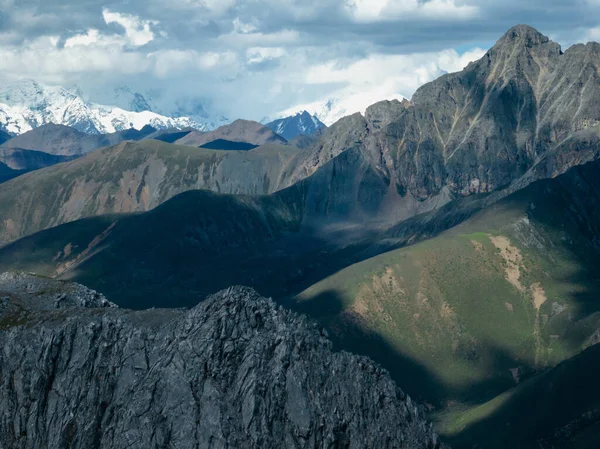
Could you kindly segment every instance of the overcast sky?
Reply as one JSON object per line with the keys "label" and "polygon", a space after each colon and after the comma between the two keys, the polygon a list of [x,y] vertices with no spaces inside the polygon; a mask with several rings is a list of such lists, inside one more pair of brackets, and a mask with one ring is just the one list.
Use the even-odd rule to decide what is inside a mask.
{"label": "overcast sky", "polygon": [[566,47],[572,43],[600,39],[600,0],[206,0],[0,0],[0,83],[28,77],[49,84],[70,86],[77,85],[99,102],[110,102],[110,91],[121,84],[151,95],[164,108],[183,99],[192,103],[199,100],[232,119],[239,117],[258,119],[289,110],[336,98],[348,108],[361,109],[376,100],[401,96],[410,97],[417,87],[447,71],[461,70],[470,60],[478,58],[510,27],[519,23],[530,24]]}

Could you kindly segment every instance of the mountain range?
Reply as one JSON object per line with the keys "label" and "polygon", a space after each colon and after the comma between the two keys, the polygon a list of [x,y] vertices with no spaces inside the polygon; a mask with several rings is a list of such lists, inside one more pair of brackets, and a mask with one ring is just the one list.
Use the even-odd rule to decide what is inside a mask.
{"label": "mountain range", "polygon": [[41,151],[53,155],[80,156],[99,148],[117,144],[126,140],[138,140],[157,133],[156,129],[148,125],[139,130],[133,128],[108,134],[88,134],[68,126],[50,123],[36,128],[5,141],[0,148],[15,148]]}
{"label": "mountain range", "polygon": [[3,169],[2,182],[30,171],[67,161],[84,155],[94,150],[127,141],[154,140],[170,143],[177,143],[211,149],[236,150],[246,151],[268,143],[287,144],[286,140],[259,123],[242,120],[237,120],[230,124],[222,126],[211,132],[201,132],[192,128],[158,130],[148,125],[139,130],[133,128],[108,134],[88,134],[71,127],[52,124],[43,125],[17,136],[7,136],[8,140],[0,145],[0,149],[14,161],[16,157],[27,160],[27,167],[20,170],[13,164]]}
{"label": "mountain range", "polygon": [[16,134],[20,134],[42,125],[51,123],[70,126],[80,131],[91,134],[113,133],[119,131],[123,131],[131,128],[140,129],[147,125],[157,128],[194,127],[200,129],[207,129],[210,125],[204,122],[197,122],[191,117],[168,117],[149,110],[140,110],[141,104],[134,104],[135,110],[127,110],[114,106],[107,106],[85,101],[79,92],[57,87],[43,85],[32,80],[23,80],[0,90],[0,129]]}
{"label": "mountain range", "polygon": [[[71,90],[61,87],[44,85],[32,80],[22,80],[0,90],[0,130],[3,134],[0,138],[5,141],[8,137],[8,133],[21,134],[46,124],[66,125],[86,134],[106,134],[125,131],[132,128],[140,130],[145,126],[151,126],[156,129],[175,128],[192,128],[202,131],[210,131],[231,122],[223,116],[212,117],[199,104],[192,108],[184,107],[167,112],[162,111],[143,95],[123,86],[116,88],[112,96],[112,106],[98,104],[85,100],[83,94],[78,90]],[[281,118],[273,122],[269,127],[280,134],[286,134],[285,138],[290,139],[300,134],[310,135],[326,125],[304,111],[293,116]],[[192,113],[184,116],[182,111]]]}
{"label": "mountain range", "polygon": [[[170,428],[160,443],[180,442],[183,434],[210,435],[234,446],[242,434],[264,435],[264,448],[281,441],[290,447],[402,447],[442,447],[411,398],[381,385],[380,368],[363,358],[340,362],[297,326],[309,319],[308,328],[324,327],[335,348],[367,356],[387,369],[391,378],[426,409],[443,441],[455,448],[592,449],[597,446],[600,417],[598,346],[600,339],[600,208],[600,109],[600,44],[577,44],[566,50],[530,26],[512,27],[481,59],[421,87],[412,98],[381,101],[308,136],[283,137],[256,122],[240,121],[213,131],[146,129],[146,136],[91,151],[76,159],[24,174],[0,185],[0,262],[2,299],[0,330],[5,378],[27,378],[39,407],[33,415],[44,421],[57,402],[61,415],[78,417],[57,426],[80,446],[94,436],[83,423],[94,421],[101,448],[120,444],[120,433],[106,433],[103,429],[135,428],[137,442],[149,438],[136,419],[144,415],[153,429]],[[17,423],[5,431],[13,446],[45,441],[43,432],[26,433],[16,410],[31,407],[16,400],[0,403],[1,409]],[[107,304],[74,282],[85,284],[125,309],[98,306]],[[218,143],[257,145],[245,152],[211,148]],[[23,397],[19,384],[3,382],[4,397]],[[103,391],[86,367],[108,378],[111,391]],[[84,309],[72,289],[95,299]],[[46,399],[47,382],[59,386],[56,398]],[[96,397],[75,401],[76,391],[95,391]],[[49,373],[38,378],[24,367],[35,365]],[[288,121],[292,136],[305,114]],[[155,424],[157,403],[169,411]],[[325,407],[330,390],[343,397]],[[269,125],[287,133],[284,121]],[[295,344],[295,356],[279,359]],[[282,309],[259,297],[272,297]],[[132,360],[120,372],[120,360]],[[294,400],[294,408],[277,401]]]}
{"label": "mountain range", "polygon": [[[293,117],[300,114],[304,111],[325,125],[330,126],[346,116],[358,113],[363,113],[368,106],[380,99],[364,92],[343,90],[335,94],[326,98],[311,103],[294,106],[279,112],[278,116],[285,117]],[[386,99],[402,101],[405,99],[402,95],[396,94]]]}
{"label": "mountain range", "polygon": [[230,124],[222,126],[212,131],[207,132],[193,131],[173,142],[177,144],[193,146],[202,146],[208,144],[213,141],[221,139],[236,142],[242,142],[252,144],[257,146],[270,143],[277,143],[281,144],[286,143],[286,139],[260,123],[246,120],[238,119]]}
{"label": "mountain range", "polygon": [[158,98],[151,92],[147,92],[141,93],[133,90],[127,86],[119,86],[111,91],[105,92],[102,96],[108,103],[122,109],[136,112],[151,111],[169,117],[177,118],[188,117],[196,123],[202,125],[197,129],[206,130],[212,130],[232,122],[228,118],[211,110],[207,101],[189,95],[183,98],[179,98],[174,100],[168,97],[164,98],[160,94]]}

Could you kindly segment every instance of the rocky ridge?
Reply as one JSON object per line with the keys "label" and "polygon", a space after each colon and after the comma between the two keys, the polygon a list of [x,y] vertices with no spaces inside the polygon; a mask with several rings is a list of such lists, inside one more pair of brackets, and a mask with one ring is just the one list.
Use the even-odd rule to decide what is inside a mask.
{"label": "rocky ridge", "polygon": [[140,140],[159,132],[151,126],[145,126],[139,130],[132,128],[108,134],[88,134],[68,126],[52,124],[46,124],[12,138],[2,144],[0,148],[13,148],[40,151],[53,155],[66,156],[81,156],[99,148],[115,145],[127,140]]}
{"label": "rocky ridge", "polygon": [[0,223],[0,242],[5,242],[53,226],[82,218],[104,214],[137,212],[152,209],[182,192],[199,189],[235,194],[265,194],[276,190],[281,183],[282,174],[298,150],[288,145],[265,145],[250,151],[218,151],[164,143],[154,140],[144,140],[137,142],[128,141],[115,146],[95,151],[83,157],[66,163],[28,173],[6,183],[0,191],[0,209],[2,216]]}
{"label": "rocky ridge", "polygon": [[[498,191],[518,182],[521,187],[534,180],[558,175],[571,167],[597,158],[599,154],[600,114],[595,106],[600,96],[600,43],[577,44],[563,53],[559,45],[532,28],[520,24],[510,30],[479,60],[468,65],[463,71],[445,75],[417,90],[411,101],[385,101],[369,106],[364,116],[357,114],[343,118],[326,130],[311,152],[306,152],[287,181],[291,184],[315,172],[321,167],[346,151],[360,152],[360,159],[371,167],[366,177],[358,171],[356,183],[372,182],[374,172],[378,183],[387,186],[375,200],[405,211],[394,218],[400,218],[414,214],[409,210],[419,203],[444,204],[451,199],[472,194]],[[333,182],[333,171],[328,182]],[[429,208],[418,207],[419,212]]]}
{"label": "rocky ridge", "polygon": [[[423,411],[392,382],[388,373],[366,358],[333,351],[325,333],[304,317],[285,310],[247,288],[233,287],[210,297],[191,310],[149,310],[136,313],[96,301],[83,308],[79,297],[90,294],[85,288],[19,273],[0,275],[3,308],[0,312],[0,447],[148,448],[169,446],[207,448],[379,448],[435,449],[442,446],[423,416]],[[77,292],[68,307],[54,306],[58,291],[67,288]],[[6,304],[20,310],[16,316]]]}

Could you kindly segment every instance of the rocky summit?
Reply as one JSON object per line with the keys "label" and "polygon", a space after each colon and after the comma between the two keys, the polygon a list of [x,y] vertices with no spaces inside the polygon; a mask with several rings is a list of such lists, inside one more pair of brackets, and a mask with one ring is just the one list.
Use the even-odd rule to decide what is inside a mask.
{"label": "rocky summit", "polygon": [[387,372],[366,358],[333,351],[325,332],[306,318],[286,310],[248,288],[232,287],[212,296],[188,311],[177,309],[134,312],[117,308],[97,293],[79,285],[18,273],[0,275],[0,447],[5,448],[159,448],[168,447],[191,448],[391,448],[430,449],[442,447],[419,407],[393,383]]}

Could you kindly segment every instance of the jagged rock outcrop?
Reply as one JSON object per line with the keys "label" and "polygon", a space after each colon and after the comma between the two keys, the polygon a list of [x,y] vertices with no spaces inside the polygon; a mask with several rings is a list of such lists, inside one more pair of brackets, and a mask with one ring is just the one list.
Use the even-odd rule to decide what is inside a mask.
{"label": "jagged rock outcrop", "polygon": [[0,290],[3,294],[0,312],[4,325],[8,327],[12,311],[18,310],[22,313],[34,310],[48,310],[63,309],[75,307],[100,308],[116,308],[117,306],[108,300],[101,294],[80,284],[66,281],[59,281],[23,272],[13,271],[0,274]]}
{"label": "jagged rock outcrop", "polygon": [[[390,379],[388,373],[367,359],[347,353],[334,353],[323,331],[303,317],[281,308],[247,288],[233,287],[210,297],[191,310],[149,310],[137,313],[112,307],[96,308],[78,307],[80,290],[88,298],[88,289],[22,274],[0,276],[2,303],[14,306],[0,310],[0,448],[68,447],[73,448],[152,448],[156,447],[205,448],[412,448],[435,448],[441,446],[421,410]],[[51,307],[62,288],[71,289],[70,307]],[[111,305],[96,301],[93,305]]]}
{"label": "jagged rock outcrop", "polygon": [[[394,182],[417,198],[424,199],[436,194],[446,186],[458,195],[493,191],[502,188],[520,177],[569,138],[578,141],[577,132],[595,126],[600,118],[599,110],[593,106],[600,95],[599,81],[600,54],[596,43],[570,48],[564,55],[558,45],[531,27],[520,25],[509,30],[484,57],[468,66],[464,71],[443,76],[419,89],[414,95],[406,113],[387,128],[381,141],[386,165]],[[581,141],[577,150],[591,152],[594,158],[598,148]],[[552,176],[566,169],[558,163],[553,169]],[[396,141],[403,142],[398,148]]]}

